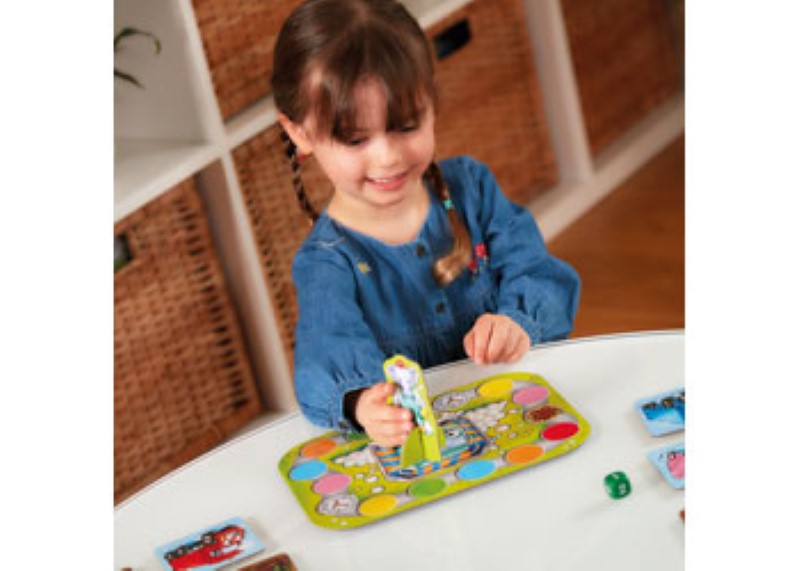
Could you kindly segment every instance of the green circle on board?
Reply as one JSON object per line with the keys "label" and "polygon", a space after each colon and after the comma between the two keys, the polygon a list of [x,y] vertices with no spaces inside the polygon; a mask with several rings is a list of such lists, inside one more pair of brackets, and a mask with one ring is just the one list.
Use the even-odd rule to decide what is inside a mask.
{"label": "green circle on board", "polygon": [[419,498],[427,497],[435,495],[441,492],[446,487],[446,483],[444,480],[433,478],[435,479],[428,479],[416,482],[409,487],[409,493],[413,496]]}

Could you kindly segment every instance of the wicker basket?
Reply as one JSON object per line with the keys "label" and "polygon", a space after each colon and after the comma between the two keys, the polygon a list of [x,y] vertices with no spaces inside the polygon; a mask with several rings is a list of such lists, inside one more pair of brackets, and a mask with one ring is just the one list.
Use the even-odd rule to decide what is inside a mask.
{"label": "wicker basket", "polygon": [[663,0],[605,0],[601,3],[582,0],[562,0],[563,13],[591,149],[595,156],[654,108],[678,92],[680,88],[680,78],[669,16]]}
{"label": "wicker basket", "polygon": [[302,0],[193,0],[195,14],[222,117],[227,120],[270,93],[269,79],[271,75],[274,44],[281,26],[292,10],[300,4]]}
{"label": "wicker basket", "polygon": [[114,462],[114,494],[118,502],[168,472],[213,447],[258,414],[262,407],[252,376],[237,322],[214,251],[203,209],[192,181],[187,180],[115,225],[115,234],[125,236],[133,259],[115,274],[114,309]]}
{"label": "wicker basket", "polygon": [[[310,231],[311,222],[300,207],[294,191],[291,168],[284,154],[284,147],[280,136],[281,128],[275,125],[246,142],[234,150],[233,157],[239,181],[261,262],[264,278],[269,290],[274,310],[277,316],[282,340],[289,365],[293,365],[294,330],[298,315],[295,292],[291,277],[292,260],[295,252]],[[332,193],[332,186],[312,157],[304,162],[301,170],[304,183],[311,201],[317,211],[321,211]]]}
{"label": "wicker basket", "polygon": [[[469,154],[486,163],[492,170],[507,196],[518,203],[527,204],[537,195],[553,186],[558,181],[558,172],[550,140],[526,27],[523,0],[477,0],[439,22],[427,31],[438,52],[456,50],[439,59],[437,69],[437,83],[440,89],[441,103],[436,125],[437,135],[437,153],[441,158],[457,154]],[[468,30],[468,39],[463,36],[464,25]],[[459,25],[463,31],[459,40]]]}

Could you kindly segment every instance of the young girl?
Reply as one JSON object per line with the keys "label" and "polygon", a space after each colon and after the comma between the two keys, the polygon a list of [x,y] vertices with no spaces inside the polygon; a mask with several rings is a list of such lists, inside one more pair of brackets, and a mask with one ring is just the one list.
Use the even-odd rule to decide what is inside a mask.
{"label": "young girl", "polygon": [[427,39],[414,18],[396,0],[306,0],[286,21],[276,43],[272,86],[280,123],[288,136],[288,153],[297,176],[301,157],[313,154],[335,189],[325,211],[314,212],[298,175],[294,180],[301,204],[316,223],[294,258],[293,273],[299,308],[295,353],[295,390],[302,412],[315,424],[347,430],[365,430],[378,445],[399,446],[413,427],[410,411],[387,404],[392,387],[383,380],[383,361],[400,352],[425,368],[468,357],[478,364],[515,362],[536,343],[565,338],[572,329],[579,293],[579,279],[573,268],[549,255],[530,212],[506,200],[488,168],[466,156],[435,162],[434,121],[437,102],[432,53]]}

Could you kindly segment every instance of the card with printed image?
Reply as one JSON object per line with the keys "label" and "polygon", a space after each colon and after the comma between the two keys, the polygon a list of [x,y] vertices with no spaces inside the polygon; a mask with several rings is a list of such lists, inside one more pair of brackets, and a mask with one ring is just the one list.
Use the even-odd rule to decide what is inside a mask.
{"label": "card with printed image", "polygon": [[210,571],[243,559],[264,550],[264,545],[242,518],[234,517],[163,545],[155,550],[157,556],[165,571],[191,570],[196,571]]}
{"label": "card with printed image", "polygon": [[640,399],[635,402],[635,408],[643,420],[648,431],[654,436],[659,436],[684,430],[685,426],[685,389],[681,387],[676,389],[658,394],[647,398]]}
{"label": "card with printed image", "polygon": [[685,443],[682,441],[652,451],[648,453],[648,458],[655,466],[664,477],[674,488],[681,489],[685,488]]}

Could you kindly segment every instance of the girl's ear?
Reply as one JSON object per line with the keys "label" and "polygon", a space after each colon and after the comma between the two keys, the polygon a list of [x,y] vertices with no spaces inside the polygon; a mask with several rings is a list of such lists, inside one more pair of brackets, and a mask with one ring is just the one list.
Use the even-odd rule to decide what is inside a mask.
{"label": "girl's ear", "polygon": [[312,153],[313,147],[306,131],[302,125],[294,122],[285,115],[279,112],[278,117],[278,121],[297,148],[298,152],[302,155],[308,155]]}

